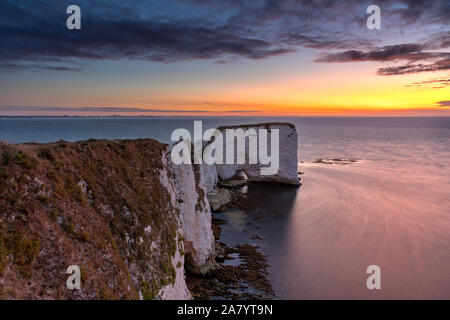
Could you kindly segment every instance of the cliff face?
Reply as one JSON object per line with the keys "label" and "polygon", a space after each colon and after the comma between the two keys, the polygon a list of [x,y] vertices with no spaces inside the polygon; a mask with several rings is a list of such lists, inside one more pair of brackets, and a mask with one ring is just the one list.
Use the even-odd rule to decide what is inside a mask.
{"label": "cliff face", "polygon": [[[0,145],[0,294],[1,298],[26,299],[123,299],[149,299],[158,298],[185,299],[191,297],[184,280],[184,261],[185,257],[184,228],[178,201],[192,201],[175,192],[180,186],[167,165],[166,146],[153,140],[119,141],[92,141],[73,143],[64,142],[47,145],[35,145],[31,144],[16,146]],[[68,276],[65,271],[69,265],[77,265],[81,268],[82,290],[69,290],[65,287]]]}
{"label": "cliff face", "polygon": [[202,174],[200,165],[175,165],[171,163],[169,167],[171,172],[177,200],[180,211],[184,234],[184,242],[186,257],[186,268],[195,273],[199,273],[204,274],[214,266],[215,250],[215,244],[211,224],[211,212],[209,203],[206,196],[207,192],[205,184],[205,176]]}
{"label": "cliff face", "polygon": [[[185,283],[185,268],[195,273],[204,274],[215,266],[215,244],[211,224],[211,209],[206,195],[215,189],[218,180],[230,178],[239,170],[244,170],[250,179],[282,182],[296,184],[297,180],[297,135],[293,126],[285,124],[264,124],[255,127],[280,128],[280,140],[284,139],[280,149],[280,170],[276,177],[260,177],[258,165],[174,165],[170,160],[171,147],[152,140],[92,140],[74,143],[62,142],[50,144],[26,144],[13,146],[0,143],[0,298],[11,299],[190,299],[191,295]],[[81,268],[81,290],[68,290],[66,269],[73,264]]]}

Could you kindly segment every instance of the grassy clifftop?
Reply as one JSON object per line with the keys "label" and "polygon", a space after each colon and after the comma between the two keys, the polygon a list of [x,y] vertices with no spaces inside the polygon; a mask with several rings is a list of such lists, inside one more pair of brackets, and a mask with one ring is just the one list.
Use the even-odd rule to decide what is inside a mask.
{"label": "grassy clifftop", "polygon": [[[167,189],[160,183],[160,175],[165,172],[162,158],[166,146],[154,140],[126,140],[120,141],[91,140],[77,143],[60,142],[49,144],[0,145],[0,298],[13,299],[69,299],[119,299],[154,298],[162,287],[174,282],[176,273],[171,259],[178,249],[183,256],[182,240],[177,242],[177,234],[180,230],[178,209],[171,204]],[[79,265],[82,275],[82,289],[71,291],[66,288],[66,268],[71,265]]]}

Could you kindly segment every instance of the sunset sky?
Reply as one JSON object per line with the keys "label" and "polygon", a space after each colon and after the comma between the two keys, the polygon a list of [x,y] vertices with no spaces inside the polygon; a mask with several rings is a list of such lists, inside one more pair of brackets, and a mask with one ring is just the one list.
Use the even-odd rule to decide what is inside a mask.
{"label": "sunset sky", "polygon": [[[127,115],[420,115],[450,115],[450,1],[358,1],[230,0],[205,1],[195,0],[116,1],[97,0],[85,1],[46,0],[12,1],[4,0],[0,3],[0,115],[122,114]],[[72,4],[80,5],[82,30],[66,29],[66,7]],[[381,9],[382,30],[370,30],[366,27],[367,7],[376,3]]]}

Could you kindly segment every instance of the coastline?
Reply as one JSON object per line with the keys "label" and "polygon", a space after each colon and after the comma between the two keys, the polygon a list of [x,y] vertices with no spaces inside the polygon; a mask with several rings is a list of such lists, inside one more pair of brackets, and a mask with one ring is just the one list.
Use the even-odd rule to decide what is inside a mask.
{"label": "coastline", "polygon": [[[214,166],[188,164],[176,165],[170,161],[171,146],[149,139],[127,140],[91,140],[42,144],[32,142],[14,145],[0,144],[1,165],[0,186],[0,273],[3,279],[0,285],[1,297],[7,299],[33,298],[42,299],[191,299],[192,295],[186,286],[185,273],[189,272],[202,277],[212,273],[232,288],[241,279],[245,282],[254,284],[255,288],[271,293],[271,288],[265,277],[267,265],[264,255],[251,245],[231,247],[223,243],[216,246],[213,228],[217,237],[218,225],[212,226],[212,216],[207,194],[217,188],[220,175]],[[66,268],[73,265],[81,271],[82,289],[73,291],[64,290]],[[241,266],[218,265],[214,257],[227,261],[234,254],[239,254],[245,263]],[[283,166],[298,159],[295,151],[282,160],[280,181],[284,181],[283,175],[294,175]],[[258,178],[258,165],[241,166],[236,170],[253,170],[253,176]],[[242,297],[258,297],[243,292]],[[286,126],[290,133],[292,126]]]}
{"label": "coastline", "polygon": [[[279,189],[272,199],[266,193],[259,196],[260,205],[269,208],[265,213],[257,212],[251,217],[258,221],[251,226],[261,228],[253,235],[262,236],[263,240],[253,239],[261,252],[268,255],[269,275],[273,288],[281,299],[331,299],[341,297],[351,299],[361,297],[368,298],[448,298],[448,275],[444,268],[448,260],[448,201],[443,186],[448,185],[448,167],[444,161],[434,161],[448,157],[448,121],[440,121],[428,128],[429,118],[422,122],[399,119],[396,129],[391,122],[361,119],[357,121],[316,119],[312,125],[307,121],[296,122],[297,128],[301,128],[300,171],[304,172],[304,185],[296,195]],[[366,279],[365,268],[375,262],[391,269],[383,276],[388,285],[377,295],[370,295],[364,285]],[[17,135],[18,129],[8,131],[20,141],[31,135],[38,141],[56,140],[65,134],[71,139],[79,137],[61,127],[51,127],[50,135],[27,129],[23,136]],[[234,209],[214,216],[228,215],[231,219],[221,227],[224,239],[246,224],[238,210]],[[132,137],[136,135],[133,131],[122,132],[116,136],[102,126],[97,132],[92,129],[99,123],[83,122],[82,128],[88,128],[86,135],[106,134],[113,139],[118,136]],[[97,140],[90,140],[84,148],[88,151]],[[293,208],[279,208],[282,203],[293,203]],[[165,128],[158,135],[162,142],[167,134]],[[248,243],[254,233],[250,232],[241,243]],[[25,214],[16,216],[18,220],[31,219]],[[66,276],[63,271],[60,275],[61,287]],[[223,239],[224,243],[235,246],[234,242]],[[152,122],[145,122],[147,127],[152,127]],[[423,126],[429,129],[416,130]],[[86,238],[79,232],[80,239]],[[426,271],[432,269],[436,272],[430,273]],[[15,180],[20,186],[21,180]]]}

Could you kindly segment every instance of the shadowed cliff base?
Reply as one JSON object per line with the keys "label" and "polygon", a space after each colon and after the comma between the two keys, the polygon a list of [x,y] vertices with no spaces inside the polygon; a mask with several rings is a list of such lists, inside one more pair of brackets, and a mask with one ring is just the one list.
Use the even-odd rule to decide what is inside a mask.
{"label": "shadowed cliff base", "polygon": [[249,244],[238,245],[233,247],[219,241],[221,236],[221,230],[220,226],[228,222],[220,219],[213,219],[213,229],[216,240],[216,249],[218,253],[216,260],[218,264],[217,268],[206,275],[202,277],[187,272],[187,284],[195,299],[205,300],[206,299],[230,299],[237,300],[248,299],[252,300],[269,299],[276,298],[269,280],[267,279],[268,271],[268,266],[267,256],[261,252],[259,247]]}

